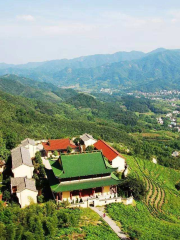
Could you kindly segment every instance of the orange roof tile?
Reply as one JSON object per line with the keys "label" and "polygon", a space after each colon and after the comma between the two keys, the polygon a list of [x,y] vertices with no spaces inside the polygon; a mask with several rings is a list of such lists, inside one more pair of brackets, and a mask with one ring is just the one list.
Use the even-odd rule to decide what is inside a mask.
{"label": "orange roof tile", "polygon": [[78,147],[69,139],[55,139],[53,140],[48,140],[48,142],[44,143],[42,143],[43,146],[46,151],[64,150],[67,149],[68,145],[69,146],[74,149]]}
{"label": "orange roof tile", "polygon": [[94,145],[94,147],[98,150],[102,150],[103,155],[110,161],[114,161],[112,160],[114,159],[118,156],[119,156],[124,159],[125,159],[121,154],[112,147],[108,145],[105,141],[101,140],[98,140]]}

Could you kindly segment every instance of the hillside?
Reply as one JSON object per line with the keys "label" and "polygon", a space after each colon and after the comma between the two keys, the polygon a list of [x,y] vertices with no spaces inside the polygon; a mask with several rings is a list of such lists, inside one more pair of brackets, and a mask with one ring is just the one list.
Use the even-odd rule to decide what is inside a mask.
{"label": "hillside", "polygon": [[27,77],[42,82],[49,82],[61,87],[68,86],[78,89],[89,91],[93,90],[98,91],[102,88],[108,88],[116,90],[130,90],[155,91],[163,89],[179,89],[180,73],[180,50],[175,50],[157,49],[149,53],[135,52],[136,51],[128,52],[120,52],[113,54],[96,55],[84,57],[81,57],[69,60],[65,59],[38,63],[30,63],[23,65],[16,65],[0,64],[0,75],[9,74],[16,74],[20,76]]}
{"label": "hillside", "polygon": [[103,65],[104,64],[108,64],[116,62],[129,60],[138,59],[144,56],[144,52],[133,51],[131,52],[119,52],[112,54],[100,54],[89,56],[85,56],[77,58],[71,59],[67,59],[55,60],[37,63],[30,63],[19,65],[0,63],[0,73],[1,75],[10,74],[17,74],[25,77],[29,77],[40,81],[49,81],[54,82],[53,79],[53,74],[62,70],[66,68],[70,68],[74,69],[81,68],[92,68]]}
{"label": "hillside", "polygon": [[64,208],[62,203],[62,207],[57,205],[54,202],[50,201],[40,205],[38,204],[34,204],[24,209],[20,209],[19,206],[15,205],[4,207],[0,201],[0,212],[1,236],[1,240],[12,239],[26,239],[24,240],[33,239],[43,240],[54,239],[90,239],[88,240],[95,239],[100,240],[109,238],[113,240],[117,240],[119,239],[116,235],[104,221],[95,213],[90,209],[78,209],[80,208],[72,209]]}
{"label": "hillside", "polygon": [[[0,78],[0,97],[1,105],[0,120],[2,137],[6,143],[6,148],[9,149],[9,142],[12,137],[15,144],[17,144],[24,138],[29,137],[37,139],[50,138],[72,137],[77,136],[85,132],[92,134],[97,138],[101,138],[108,141],[123,144],[132,151],[130,152],[150,160],[155,155],[160,164],[171,167],[176,169],[180,169],[180,163],[179,158],[172,158],[172,152],[180,149],[178,133],[174,133],[168,127],[168,122],[163,126],[159,125],[156,119],[159,114],[164,114],[171,109],[175,110],[176,108],[167,103],[158,102],[143,98],[135,98],[131,96],[125,96],[113,95],[105,98],[100,94],[93,95],[81,93],[71,89],[62,89],[50,84],[41,83],[28,79],[12,75]],[[3,158],[4,153],[0,154]]]}
{"label": "hillside", "polygon": [[[7,149],[11,149],[23,139],[27,137],[35,138],[36,139],[59,138],[77,136],[85,132],[91,133],[98,137],[98,136],[110,141],[133,142],[133,138],[126,133],[123,129],[117,129],[110,122],[106,122],[106,124],[101,121],[100,122],[95,120],[89,121],[88,114],[84,112],[84,113],[65,103],[57,104],[49,102],[48,103],[18,96],[13,96],[3,92],[0,92],[0,106],[1,104],[0,113],[0,138],[5,140],[4,141]],[[4,156],[3,152],[4,148],[0,146],[0,156]]]}
{"label": "hillside", "polygon": [[154,164],[151,162],[141,159],[127,156],[127,162],[130,168],[130,174],[138,178],[142,179],[146,187],[147,191],[146,197],[141,201],[137,201],[135,206],[125,206],[121,204],[114,204],[107,206],[107,210],[111,217],[116,221],[120,221],[125,232],[129,233],[131,237],[136,238],[140,240],[145,239],[170,239],[179,239],[180,233],[180,193],[176,190],[175,185],[179,181],[180,177],[180,172]]}
{"label": "hillside", "polygon": [[99,67],[86,69],[71,69],[67,68],[59,72],[54,74],[53,79],[60,85],[76,85],[84,88],[88,86],[93,89],[105,88],[120,89],[121,87],[126,88],[132,88],[138,90],[148,89],[148,87],[151,83],[151,87],[158,89],[179,88],[180,72],[179,64],[180,65],[180,50],[167,50],[162,52],[156,52],[143,57],[143,58],[137,60],[120,62],[111,64],[103,65]]}
{"label": "hillside", "polygon": [[33,98],[37,100],[56,103],[61,102],[66,99],[76,95],[78,93],[74,90],[72,89],[62,89],[50,83],[39,82],[28,78],[20,77],[16,75],[6,75],[1,77],[0,78],[0,90],[9,94],[22,96],[28,98]]}

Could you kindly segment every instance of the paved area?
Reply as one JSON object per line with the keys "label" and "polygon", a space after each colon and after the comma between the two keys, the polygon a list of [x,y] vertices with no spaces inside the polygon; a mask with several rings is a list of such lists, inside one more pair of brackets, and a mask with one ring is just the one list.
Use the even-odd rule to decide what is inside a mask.
{"label": "paved area", "polygon": [[103,217],[104,212],[100,211],[98,208],[94,207],[90,207],[92,210],[99,214],[99,217],[100,215],[103,219],[111,228],[117,235],[120,239],[125,239],[123,240],[128,239],[129,239],[127,235],[123,233],[119,227],[117,225],[111,218],[107,216]]}

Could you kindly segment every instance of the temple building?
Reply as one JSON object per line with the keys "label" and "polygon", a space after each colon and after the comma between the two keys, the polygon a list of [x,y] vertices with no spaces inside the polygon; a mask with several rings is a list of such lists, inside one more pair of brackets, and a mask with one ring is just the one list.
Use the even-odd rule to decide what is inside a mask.
{"label": "temple building", "polygon": [[123,172],[127,167],[127,165],[124,157],[117,151],[112,147],[106,143],[106,142],[102,140],[98,140],[94,145],[95,149],[102,151],[103,156],[107,159],[112,167],[117,168],[118,168],[118,172]]}
{"label": "temple building", "polygon": [[117,168],[113,168],[104,158],[101,151],[95,151],[91,153],[83,152],[85,153],[61,154],[59,160],[49,160],[49,171],[47,168],[46,171],[50,186],[56,200],[59,201],[68,201],[72,203],[76,201],[82,201],[95,198],[96,199],[108,199],[117,198],[117,186],[120,182],[118,178],[112,173],[118,170]]}
{"label": "temple building", "polygon": [[80,138],[83,142],[84,146],[83,144],[84,148],[83,147],[84,151],[87,147],[92,145],[97,142],[97,140],[93,138],[93,136],[89,134],[86,133],[82,135],[81,134]]}
{"label": "temple building", "polygon": [[46,142],[42,142],[43,147],[44,151],[44,155],[48,157],[50,157],[56,150],[59,154],[61,153],[65,153],[67,152],[67,148],[70,147],[72,150],[72,152],[75,152],[79,150],[79,146],[78,148],[70,139],[52,139],[54,140],[49,140]]}
{"label": "temple building", "polygon": [[21,141],[21,145],[20,143],[19,147],[23,147],[29,150],[30,156],[32,158],[36,157],[35,156],[35,154],[38,150],[34,139],[26,138],[25,140]]}
{"label": "temple building", "polygon": [[16,196],[20,205],[22,208],[27,206],[31,204],[32,203],[37,203],[37,198],[38,192],[35,185],[35,179],[29,179],[25,177],[17,177],[15,178],[11,178],[11,191],[12,195]]}
{"label": "temple building", "polygon": [[14,177],[23,177],[32,178],[33,174],[34,168],[31,158],[30,154],[29,149],[28,149],[24,147],[18,147],[11,150],[12,164],[12,172]]}

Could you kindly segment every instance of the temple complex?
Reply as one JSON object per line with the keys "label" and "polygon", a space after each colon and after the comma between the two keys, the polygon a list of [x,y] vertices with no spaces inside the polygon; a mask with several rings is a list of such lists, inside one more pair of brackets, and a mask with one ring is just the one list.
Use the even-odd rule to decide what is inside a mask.
{"label": "temple complex", "polygon": [[86,200],[89,198],[101,198],[105,199],[117,197],[117,186],[120,181],[116,177],[113,172],[117,171],[117,168],[113,168],[104,158],[101,151],[95,151],[91,153],[84,152],[82,153],[65,154],[61,154],[58,160],[48,160],[51,167],[47,172],[47,175],[50,185],[52,191],[56,200],[59,201],[68,201],[72,203],[76,201],[81,201]]}

